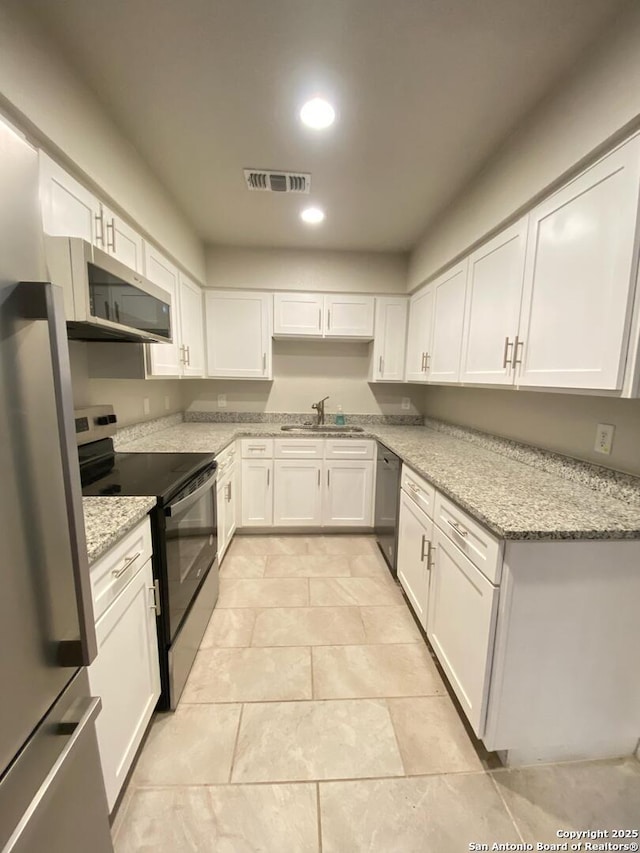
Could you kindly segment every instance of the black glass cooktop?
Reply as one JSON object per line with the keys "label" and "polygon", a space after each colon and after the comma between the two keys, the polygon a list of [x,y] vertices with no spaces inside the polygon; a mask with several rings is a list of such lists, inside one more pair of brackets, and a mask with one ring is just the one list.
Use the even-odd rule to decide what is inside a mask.
{"label": "black glass cooktop", "polygon": [[80,459],[82,490],[83,496],[155,496],[165,501],[178,491],[201,469],[213,461],[215,455],[206,453],[112,453],[107,452]]}

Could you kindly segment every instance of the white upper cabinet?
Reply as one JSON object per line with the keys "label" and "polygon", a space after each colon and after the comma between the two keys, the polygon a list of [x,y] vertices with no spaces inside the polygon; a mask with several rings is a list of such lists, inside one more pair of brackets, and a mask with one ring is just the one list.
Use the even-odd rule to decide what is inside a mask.
{"label": "white upper cabinet", "polygon": [[148,349],[149,357],[149,373],[153,376],[160,376],[179,377],[182,372],[182,361],[179,338],[179,315],[178,294],[179,276],[178,269],[156,249],[149,244],[145,242],[145,263],[146,277],[151,281],[161,287],[171,295],[172,315],[172,332],[173,342],[169,344],[151,344]]}
{"label": "white upper cabinet", "polygon": [[291,292],[274,294],[274,329],[273,334],[277,337],[331,337],[349,339],[357,338],[368,339],[373,338],[374,314],[374,297],[343,294],[328,295]]}
{"label": "white upper cabinet", "polygon": [[635,138],[596,164],[542,203],[531,212],[521,318],[516,360],[519,365],[518,385],[527,386],[613,390],[622,388],[632,291],[632,277],[640,179],[640,138]]}
{"label": "white upper cabinet", "polygon": [[430,284],[433,291],[433,323],[431,348],[427,358],[428,382],[456,383],[460,379],[460,359],[462,340],[466,282],[468,263],[466,258],[462,263],[455,266]]}
{"label": "white upper cabinet", "polygon": [[471,254],[469,260],[460,380],[467,383],[514,384],[513,360],[515,340],[517,334],[523,284],[528,219],[525,217]]}
{"label": "white upper cabinet", "polygon": [[324,302],[323,295],[292,292],[290,293],[274,293],[274,335],[305,336],[321,337],[323,332],[323,308]]}
{"label": "white upper cabinet", "polygon": [[144,243],[143,238],[120,217],[100,203],[100,214],[96,221],[96,245],[132,269],[141,273],[145,272]]}
{"label": "white upper cabinet", "polygon": [[182,356],[182,375],[186,377],[203,377],[205,373],[205,359],[203,313],[203,300],[201,288],[180,272],[180,352]]}
{"label": "white upper cabinet", "polygon": [[247,379],[272,379],[272,352],[271,339],[272,331],[271,294],[239,291],[208,291],[205,295],[207,350],[207,375],[211,377],[221,377]]}
{"label": "white upper cabinet", "polygon": [[360,338],[372,339],[374,331],[374,297],[370,296],[334,294],[324,296],[324,337]]}
{"label": "white upper cabinet", "polygon": [[400,382],[404,380],[404,368],[407,326],[407,314],[408,300],[403,297],[376,297],[374,339],[371,368],[371,381],[391,381]]}
{"label": "white upper cabinet", "polygon": [[433,287],[429,285],[413,295],[409,302],[409,316],[406,349],[406,362],[405,379],[409,382],[428,382],[427,367],[431,348],[434,298],[433,297]]}
{"label": "white upper cabinet", "polygon": [[41,151],[39,155],[40,179],[40,196],[42,211],[43,229],[47,235],[79,237],[95,244],[101,205],[95,196],[46,155]]}

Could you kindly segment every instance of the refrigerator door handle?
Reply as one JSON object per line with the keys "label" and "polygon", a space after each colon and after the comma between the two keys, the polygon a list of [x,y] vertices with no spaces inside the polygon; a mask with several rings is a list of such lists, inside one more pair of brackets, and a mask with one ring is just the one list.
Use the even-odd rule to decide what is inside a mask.
{"label": "refrigerator door handle", "polygon": [[15,849],[34,814],[54,790],[57,779],[76,747],[78,741],[85,733],[88,727],[92,725],[103,707],[101,697],[89,697],[87,707],[80,719],[76,722],[62,723],[58,724],[58,735],[63,736],[71,735],[31,801],[28,808],[3,849],[3,853],[10,853]]}
{"label": "refrigerator door handle", "polygon": [[47,322],[53,378],[60,454],[62,463],[66,510],[69,530],[80,635],[79,640],[61,640],[58,645],[58,661],[61,666],[78,666],[89,665],[97,655],[97,646],[84,523],[84,519],[73,415],[73,402],[66,322],[62,289],[49,282],[23,282],[18,285],[23,317],[30,320],[43,320]]}

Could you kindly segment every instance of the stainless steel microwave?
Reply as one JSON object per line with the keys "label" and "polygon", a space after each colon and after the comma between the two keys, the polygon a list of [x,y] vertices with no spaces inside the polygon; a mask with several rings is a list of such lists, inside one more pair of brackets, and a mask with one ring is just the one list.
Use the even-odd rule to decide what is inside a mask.
{"label": "stainless steel microwave", "polygon": [[170,294],[110,255],[81,238],[53,236],[45,236],[46,259],[50,281],[63,287],[68,337],[75,340],[96,341],[150,342],[172,342],[172,307]]}

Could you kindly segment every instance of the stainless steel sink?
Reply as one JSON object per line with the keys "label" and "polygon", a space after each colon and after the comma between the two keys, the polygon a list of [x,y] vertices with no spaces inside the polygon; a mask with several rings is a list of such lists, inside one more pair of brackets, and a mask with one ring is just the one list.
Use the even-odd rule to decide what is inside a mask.
{"label": "stainless steel sink", "polygon": [[281,426],[281,431],[294,432],[320,432],[345,433],[364,432],[364,428],[359,426],[324,425],[308,424],[303,424],[299,425],[285,425]]}

